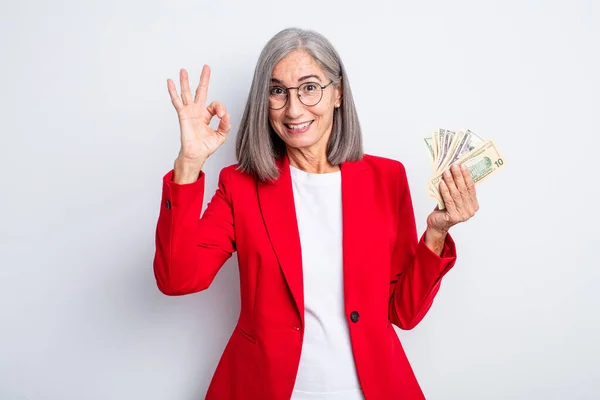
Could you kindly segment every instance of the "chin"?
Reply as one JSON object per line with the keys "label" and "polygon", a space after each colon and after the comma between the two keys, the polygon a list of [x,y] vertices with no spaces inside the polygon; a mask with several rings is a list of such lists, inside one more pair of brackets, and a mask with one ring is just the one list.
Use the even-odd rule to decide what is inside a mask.
{"label": "chin", "polygon": [[294,148],[307,148],[312,147],[318,144],[320,137],[309,136],[295,137],[286,136],[283,140],[287,146]]}
{"label": "chin", "polygon": [[286,143],[291,146],[296,147],[308,147],[313,145],[317,143],[318,142],[318,138],[310,137],[287,137]]}

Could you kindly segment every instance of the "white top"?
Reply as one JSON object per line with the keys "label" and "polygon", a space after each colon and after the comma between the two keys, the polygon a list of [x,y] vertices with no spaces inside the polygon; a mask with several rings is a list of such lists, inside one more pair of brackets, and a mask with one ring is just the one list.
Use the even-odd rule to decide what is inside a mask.
{"label": "white top", "polygon": [[343,283],[341,172],[322,174],[312,174],[290,166],[293,190],[301,247],[303,274],[305,315],[305,327],[303,345],[299,367],[292,398],[294,400],[363,400],[353,357],[347,321],[345,317]]}

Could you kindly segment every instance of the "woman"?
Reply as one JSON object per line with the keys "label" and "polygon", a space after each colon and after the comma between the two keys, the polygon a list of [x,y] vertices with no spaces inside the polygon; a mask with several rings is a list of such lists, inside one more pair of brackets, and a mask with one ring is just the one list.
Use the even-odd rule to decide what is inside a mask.
{"label": "woman", "polygon": [[[420,399],[424,397],[392,325],[411,330],[426,315],[440,286],[440,280],[456,262],[455,246],[447,229],[472,217],[478,208],[474,185],[468,172],[453,168],[439,187],[448,209],[434,211],[427,217],[427,230],[418,241],[409,187],[404,167],[399,161],[363,154],[360,128],[346,71],[336,51],[324,37],[311,31],[287,29],[274,36],[266,45],[258,61],[236,142],[237,163],[220,171],[218,188],[201,217],[205,185],[204,162],[225,141],[231,126],[225,106],[217,101],[205,106],[211,70],[205,65],[194,98],[191,93],[186,70],[180,70],[181,98],[172,80],[166,82],[181,125],[181,149],[172,170],[163,177],[162,203],[157,225],[154,270],[159,290],[168,295],[183,295],[207,289],[221,266],[237,250],[241,284],[241,313],[213,377],[206,398],[223,400],[338,399]],[[216,131],[208,125],[215,115],[221,120]]]}

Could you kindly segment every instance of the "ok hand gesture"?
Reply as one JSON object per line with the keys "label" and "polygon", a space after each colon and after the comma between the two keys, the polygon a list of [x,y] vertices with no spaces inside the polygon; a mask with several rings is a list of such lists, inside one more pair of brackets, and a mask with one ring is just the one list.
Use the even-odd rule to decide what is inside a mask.
{"label": "ok hand gesture", "polygon": [[[229,117],[225,107],[222,103],[215,101],[206,106],[206,100],[210,77],[210,69],[206,64],[202,70],[200,81],[192,100],[187,71],[181,68],[180,72],[181,98],[177,93],[176,87],[172,79],[167,79],[167,84],[172,103],[177,112],[180,125],[181,147],[177,161],[186,165],[186,169],[195,169],[199,172],[206,159],[216,151],[219,146],[223,144],[231,128]],[[221,120],[216,130],[212,129],[209,125],[215,115]]]}

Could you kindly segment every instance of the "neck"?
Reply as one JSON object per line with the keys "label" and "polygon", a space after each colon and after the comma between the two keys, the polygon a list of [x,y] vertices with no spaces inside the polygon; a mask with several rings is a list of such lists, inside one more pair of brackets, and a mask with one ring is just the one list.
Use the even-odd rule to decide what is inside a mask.
{"label": "neck", "polygon": [[310,173],[320,174],[327,173],[336,172],[340,170],[339,166],[334,166],[327,160],[326,153],[314,154],[308,151],[301,149],[288,148],[287,153],[290,163],[290,165],[303,171]]}

